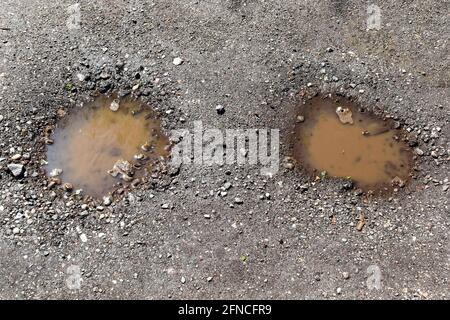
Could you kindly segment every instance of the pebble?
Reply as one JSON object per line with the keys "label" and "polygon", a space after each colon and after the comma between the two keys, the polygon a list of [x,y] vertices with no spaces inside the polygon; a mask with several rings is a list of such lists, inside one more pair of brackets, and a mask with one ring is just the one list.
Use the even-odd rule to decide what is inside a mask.
{"label": "pebble", "polygon": [[58,168],[56,168],[52,170],[49,175],[51,176],[49,177],[56,177],[62,174],[63,170]]}
{"label": "pebble", "polygon": [[177,66],[182,64],[183,63],[183,59],[179,58],[181,57],[177,57],[173,59],[173,64]]}
{"label": "pebble", "polygon": [[18,227],[14,227],[16,228],[13,228],[12,232],[14,233],[12,234],[17,234],[21,231],[20,230]]}
{"label": "pebble", "polygon": [[229,182],[227,182],[223,185],[222,189],[223,187],[223,190],[229,190],[232,186],[233,185]]}
{"label": "pebble", "polygon": [[88,238],[87,240],[87,237],[84,233],[80,235],[80,239],[83,243],[87,242]]}
{"label": "pebble", "polygon": [[111,103],[109,108],[111,108],[109,109],[115,112],[116,110],[117,112],[120,106],[119,102],[116,98],[116,100],[113,100]]}
{"label": "pebble", "polygon": [[181,282],[183,285],[186,281],[186,279],[183,275],[181,278]]}
{"label": "pebble", "polygon": [[300,115],[298,116],[297,117],[297,123],[301,123],[305,121],[305,117],[301,115]]}
{"label": "pebble", "polygon": [[215,108],[218,114],[223,114],[225,111],[225,109],[223,105],[217,105],[216,108]]}
{"label": "pebble", "polygon": [[237,204],[243,204],[243,200],[241,198],[237,197],[234,199],[234,202]]}
{"label": "pebble", "polygon": [[12,156],[11,159],[11,160],[15,161],[21,159],[22,155],[20,154],[16,154]]}
{"label": "pebble", "polygon": [[19,177],[23,174],[24,170],[24,166],[22,164],[18,164],[12,163],[7,165],[8,168],[14,177]]}
{"label": "pebble", "polygon": [[348,272],[343,272],[342,274],[344,279],[346,279],[346,280],[350,278],[350,276]]}
{"label": "pebble", "polygon": [[415,148],[414,151],[415,154],[420,156],[424,155],[424,151],[419,148]]}
{"label": "pebble", "polygon": [[103,197],[103,203],[105,206],[109,206],[112,202],[112,200],[110,196],[107,196]]}

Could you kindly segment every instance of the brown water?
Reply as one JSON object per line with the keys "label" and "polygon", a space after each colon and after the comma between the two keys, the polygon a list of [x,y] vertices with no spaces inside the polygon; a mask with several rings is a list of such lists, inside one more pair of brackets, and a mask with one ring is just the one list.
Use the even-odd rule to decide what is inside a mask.
{"label": "brown water", "polygon": [[[390,124],[386,121],[378,119],[371,114],[360,112],[357,105],[343,98],[336,102],[337,98],[325,98],[317,97],[308,101],[305,105],[301,107],[300,114],[305,117],[305,121],[297,124],[295,129],[294,156],[299,162],[309,168],[315,169],[321,172],[326,171],[327,175],[335,177],[350,178],[361,188],[366,190],[391,187],[393,178],[397,177],[406,182],[411,168],[411,152],[404,143],[400,141],[399,136],[401,132],[390,128]],[[344,112],[346,117],[340,119]]]}
{"label": "brown water", "polygon": [[[120,181],[119,177],[114,178],[107,172],[113,168],[117,160],[122,159],[143,166],[139,170],[135,168],[133,177],[141,176],[146,164],[151,164],[153,160],[167,156],[168,139],[161,131],[159,120],[155,117],[153,112],[146,106],[139,102],[130,100],[120,101],[120,108],[116,111],[111,111],[110,106],[114,99],[112,97],[100,96],[94,101],[86,105],[81,109],[63,118],[52,136],[53,144],[48,146],[47,155],[47,172],[49,173],[56,168],[64,170],[60,176],[63,182],[71,183],[77,189],[82,189],[86,193],[95,197],[101,197],[111,190],[114,184]],[[144,155],[145,159],[136,160],[135,155]],[[142,145],[147,145],[145,149],[150,151],[144,151]]]}

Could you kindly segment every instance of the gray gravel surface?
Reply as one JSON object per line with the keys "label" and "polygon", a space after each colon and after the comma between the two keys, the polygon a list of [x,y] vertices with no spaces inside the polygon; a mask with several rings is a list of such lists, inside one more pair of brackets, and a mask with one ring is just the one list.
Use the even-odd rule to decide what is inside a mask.
{"label": "gray gravel surface", "polygon": [[[449,231],[450,221],[449,188],[450,131],[449,0],[374,1],[381,9],[381,30],[366,30],[369,2],[358,0],[326,1],[294,0],[171,0],[139,1],[115,0],[80,1],[81,29],[68,29],[70,1],[1,0],[0,15],[0,297],[4,299],[105,298],[171,299],[248,298],[273,299],[449,299],[450,259]],[[61,108],[70,113],[95,91],[108,92],[115,90],[124,95],[132,92],[159,110],[166,130],[192,126],[193,121],[202,120],[205,127],[232,128],[279,128],[284,136],[296,118],[292,115],[301,97],[317,92],[336,92],[358,99],[365,108],[397,120],[407,132],[417,153],[414,177],[407,187],[389,197],[368,199],[351,191],[342,191],[342,182],[330,178],[314,182],[310,177],[283,167],[273,178],[261,177],[258,167],[245,166],[181,167],[179,173],[154,178],[105,207],[98,203],[86,203],[78,195],[47,187],[43,164],[45,158],[44,127],[56,123]],[[375,270],[381,272],[381,285],[374,288],[369,285]],[[356,229],[361,212],[367,221],[361,232]],[[288,155],[287,140],[282,140],[281,157]],[[226,182],[232,184],[225,196],[220,194]]]}

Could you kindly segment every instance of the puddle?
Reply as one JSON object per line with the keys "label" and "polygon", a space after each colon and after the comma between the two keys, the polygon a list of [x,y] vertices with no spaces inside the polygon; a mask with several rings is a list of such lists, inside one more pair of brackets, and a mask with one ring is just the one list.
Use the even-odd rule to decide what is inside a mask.
{"label": "puddle", "polygon": [[[55,175],[65,183],[71,183],[75,189],[82,189],[84,193],[96,197],[104,196],[110,191],[116,183],[121,182],[125,184],[142,175],[147,167],[162,157],[168,156],[167,147],[170,141],[161,131],[160,122],[148,106],[140,102],[129,99],[118,102],[113,97],[99,96],[95,101],[88,103],[81,109],[62,118],[54,132],[50,137],[53,142],[47,149],[47,159],[48,163],[46,169],[48,175]],[[62,169],[62,173],[57,169]]]}
{"label": "puddle", "polygon": [[330,98],[314,97],[299,109],[299,120],[295,127],[294,158],[306,168],[315,169],[319,174],[325,171],[328,176],[352,179],[356,186],[366,191],[392,189],[392,185],[403,186],[408,178],[411,169],[412,157],[411,150],[400,140],[401,130],[392,129],[392,123],[377,118],[373,115],[363,111],[354,103],[346,99],[336,97]]}

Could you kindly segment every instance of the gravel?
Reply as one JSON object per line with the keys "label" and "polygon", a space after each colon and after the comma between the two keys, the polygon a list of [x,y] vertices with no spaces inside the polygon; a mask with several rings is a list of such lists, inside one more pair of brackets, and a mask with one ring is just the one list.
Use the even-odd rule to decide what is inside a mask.
{"label": "gravel", "polygon": [[[0,30],[0,275],[0,299],[201,299],[226,298],[285,299],[448,299],[450,209],[448,193],[450,151],[449,110],[450,106],[447,2],[419,1],[405,15],[402,2],[378,1],[382,14],[382,29],[366,31],[367,2],[361,0],[300,2],[296,1],[137,1],[132,4],[122,1],[81,2],[81,29],[67,29],[67,4],[40,0],[20,1],[5,0],[0,7],[0,21],[10,30]],[[280,129],[280,160],[289,155],[287,135],[296,121],[296,105],[319,92],[334,91],[358,100],[365,109],[398,122],[408,135],[408,143],[415,152],[414,172],[405,187],[385,197],[372,197],[342,185],[342,180],[330,178],[316,180],[303,172],[301,165],[287,161],[272,178],[260,174],[260,167],[247,165],[200,166],[184,164],[173,173],[151,173],[147,181],[117,195],[109,205],[86,196],[75,184],[72,192],[64,190],[64,181],[52,184],[45,175],[45,154],[46,126],[56,126],[62,107],[69,115],[94,93],[114,91],[123,97],[132,95],[155,107],[165,130],[193,128],[193,121],[201,120],[205,128],[233,129],[262,128]],[[76,268],[82,280],[79,288],[67,287],[67,280]],[[382,280],[380,287],[370,289],[367,282],[379,271]],[[218,117],[214,108],[220,103],[227,111]],[[13,174],[23,170],[20,180]],[[184,275],[186,284],[179,283]]]}

